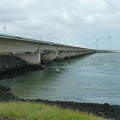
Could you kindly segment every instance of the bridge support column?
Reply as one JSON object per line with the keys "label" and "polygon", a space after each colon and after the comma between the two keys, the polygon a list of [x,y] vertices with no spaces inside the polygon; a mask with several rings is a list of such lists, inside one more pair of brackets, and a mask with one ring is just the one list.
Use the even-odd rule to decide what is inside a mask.
{"label": "bridge support column", "polygon": [[32,64],[41,64],[41,53],[24,53],[22,54],[18,54],[14,55],[22,59],[23,61],[24,59],[27,63]]}
{"label": "bridge support column", "polygon": [[42,55],[42,58],[41,59],[43,63],[46,62],[52,61],[56,59],[59,53],[59,51],[55,50],[47,50],[49,51],[44,51]]}

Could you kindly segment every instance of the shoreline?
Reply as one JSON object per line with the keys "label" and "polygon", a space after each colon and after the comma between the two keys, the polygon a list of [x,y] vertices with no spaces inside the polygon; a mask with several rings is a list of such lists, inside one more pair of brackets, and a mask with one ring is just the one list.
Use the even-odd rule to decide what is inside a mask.
{"label": "shoreline", "polygon": [[62,108],[67,109],[71,109],[76,111],[85,112],[89,114],[93,114],[99,117],[101,117],[111,120],[120,120],[120,106],[118,105],[111,105],[107,103],[102,104],[94,103],[83,103],[79,102],[65,101],[53,101],[38,99],[34,100],[28,99],[22,99],[18,100],[19,103],[19,101],[23,102],[29,102],[38,103],[42,103],[48,105],[55,105]]}
{"label": "shoreline", "polygon": [[7,86],[0,86],[0,102],[14,102],[12,101],[19,102],[25,102],[38,103],[42,103],[46,105],[53,105],[66,109],[71,109],[76,111],[85,112],[89,114],[93,114],[99,117],[101,117],[111,120],[120,120],[120,106],[118,105],[112,105],[105,103],[105,104],[89,103],[72,102],[70,101],[53,101],[38,99],[34,100],[30,99],[23,99],[15,96],[10,92],[10,88]]}

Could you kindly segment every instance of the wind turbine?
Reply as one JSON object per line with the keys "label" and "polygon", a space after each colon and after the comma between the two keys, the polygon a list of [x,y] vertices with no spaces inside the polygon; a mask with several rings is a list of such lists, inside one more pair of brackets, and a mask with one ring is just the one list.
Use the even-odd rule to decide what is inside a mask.
{"label": "wind turbine", "polygon": [[6,26],[3,26],[3,33],[6,33]]}
{"label": "wind turbine", "polygon": [[111,51],[111,35],[108,36],[109,42],[109,48]]}
{"label": "wind turbine", "polygon": [[96,39],[96,49],[98,49],[98,39]]}

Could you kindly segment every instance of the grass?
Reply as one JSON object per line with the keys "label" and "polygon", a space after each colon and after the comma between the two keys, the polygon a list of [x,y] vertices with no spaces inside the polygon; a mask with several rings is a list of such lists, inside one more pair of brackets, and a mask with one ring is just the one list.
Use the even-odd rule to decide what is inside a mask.
{"label": "grass", "polygon": [[13,102],[9,103],[0,103],[0,117],[11,118],[21,119],[28,120],[104,120],[103,118],[99,118],[91,114],[84,113],[80,112],[67,109],[63,109],[59,107],[55,106],[46,105],[42,104],[35,103],[23,102]]}

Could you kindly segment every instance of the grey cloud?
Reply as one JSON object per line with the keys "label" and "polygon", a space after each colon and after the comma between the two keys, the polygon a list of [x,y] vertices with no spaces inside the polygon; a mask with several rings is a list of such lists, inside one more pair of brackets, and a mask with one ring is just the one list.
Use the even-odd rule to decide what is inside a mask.
{"label": "grey cloud", "polygon": [[0,3],[0,22],[7,22],[5,23],[15,22],[17,20],[22,20],[26,19],[26,12],[25,12],[23,7],[20,5],[18,1],[14,0],[9,1],[7,0],[2,0]]}
{"label": "grey cloud", "polygon": [[119,19],[120,21],[120,16],[119,3],[118,5],[119,0],[71,0],[73,1],[67,0],[9,0],[1,0],[0,7],[0,26],[6,25],[8,29],[8,34],[16,34],[21,36],[25,36],[32,37],[40,39],[42,38],[46,38],[45,40],[53,41],[58,42],[63,42],[68,44],[72,44],[75,39],[74,43],[78,44],[78,39],[80,40],[80,44],[85,44],[91,47],[90,39],[91,41],[96,38],[95,37],[97,34],[98,36],[102,35],[104,31],[107,33],[106,31],[110,29],[116,30],[120,30],[119,26],[120,24]]}

